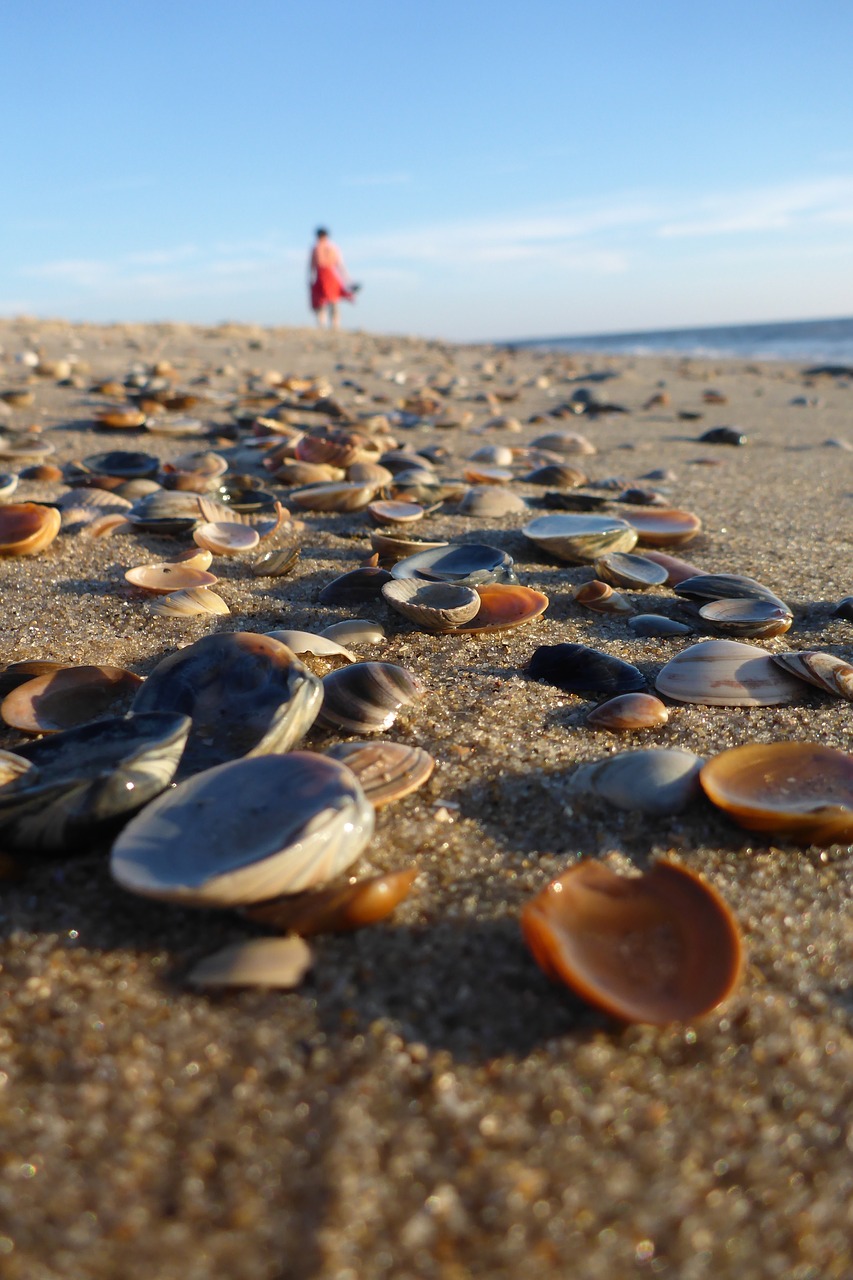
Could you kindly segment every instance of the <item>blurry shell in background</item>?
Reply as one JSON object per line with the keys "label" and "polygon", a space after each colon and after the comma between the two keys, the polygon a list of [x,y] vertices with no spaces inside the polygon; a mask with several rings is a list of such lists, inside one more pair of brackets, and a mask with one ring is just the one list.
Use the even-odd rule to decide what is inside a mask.
{"label": "blurry shell in background", "polygon": [[397,562],[391,569],[391,576],[396,579],[412,578],[427,581],[451,582],[472,587],[494,582],[515,583],[512,558],[508,553],[487,544],[473,543],[449,543],[405,558]]}
{"label": "blurry shell in background", "polygon": [[378,922],[387,917],[409,893],[418,873],[416,867],[402,871],[382,874],[302,894],[286,896],[244,908],[242,915],[256,923],[301,936],[349,932]]}
{"label": "blurry shell in background", "polygon": [[624,1021],[662,1025],[675,1021],[687,1022],[708,1013],[735,990],[744,961],[738,925],[724,900],[699,877],[676,864],[660,861],[646,874],[634,877],[617,875],[601,863],[587,858],[553,882],[523,908],[521,923],[526,943],[546,975],[569,986],[585,1001]]}
{"label": "blurry shell in background", "polygon": [[597,579],[593,579],[575,588],[573,593],[575,602],[595,612],[615,614],[630,614],[634,612],[633,605],[623,596],[610,585]]}
{"label": "blurry shell in background", "polygon": [[613,587],[637,590],[646,590],[653,586],[665,584],[667,580],[667,571],[661,566],[643,556],[626,553],[608,553],[594,561],[594,569],[598,578]]}
{"label": "blurry shell in background", "polygon": [[799,843],[823,845],[853,841],[853,756],[816,743],[786,741],[769,743],[752,743],[727,750],[710,760],[702,769],[700,781],[709,799],[743,828],[787,836]]}
{"label": "blurry shell in background", "polygon": [[0,505],[0,556],[11,556],[34,555],[47,548],[55,540],[61,525],[61,513],[56,507],[39,505],[34,503]]}
{"label": "blurry shell in background", "polygon": [[282,893],[297,893],[323,884],[343,872],[359,855],[373,834],[374,812],[352,773],[339,763],[317,754],[296,752],[235,761],[206,770],[161,797],[126,827],[112,849],[111,872],[121,886],[140,895],[193,905],[228,907],[267,899]]}
{"label": "blurry shell in background", "polygon": [[256,529],[237,523],[220,521],[202,523],[193,530],[193,540],[200,546],[208,550],[214,555],[236,555],[252,550],[259,544],[260,536]]}
{"label": "blurry shell in background", "polygon": [[185,980],[192,985],[202,987],[261,987],[290,990],[299,986],[312,963],[313,958],[309,948],[299,936],[282,938],[256,938],[232,944],[198,962],[188,974]]}

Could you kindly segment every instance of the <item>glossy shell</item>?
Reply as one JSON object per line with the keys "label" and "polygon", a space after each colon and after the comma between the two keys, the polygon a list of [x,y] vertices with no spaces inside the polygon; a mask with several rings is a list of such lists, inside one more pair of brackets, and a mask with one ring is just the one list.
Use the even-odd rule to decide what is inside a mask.
{"label": "glossy shell", "polygon": [[295,753],[235,761],[207,770],[160,797],[126,827],[112,849],[111,872],[121,886],[140,895],[198,906],[230,906],[259,901],[284,893],[298,893],[331,880],[354,862],[373,834],[373,810],[351,772],[337,762],[316,754]]}
{"label": "glossy shell", "polygon": [[634,612],[633,607],[629,601],[607,583],[594,579],[575,588],[574,593],[575,602],[596,612],[615,614],[630,614]]}
{"label": "glossy shell", "polygon": [[699,616],[714,629],[725,634],[747,637],[768,638],[785,633],[791,628],[793,618],[786,606],[764,600],[730,599],[711,601],[699,608]]}
{"label": "glossy shell", "polygon": [[853,665],[831,654],[818,651],[799,651],[772,655],[774,663],[786,671],[828,693],[848,700],[853,701]]}
{"label": "glossy shell", "polygon": [[205,570],[186,563],[165,562],[134,567],[125,572],[125,578],[130,584],[153,594],[168,594],[175,591],[213,586],[218,582],[218,578]]}
{"label": "glossy shell", "polygon": [[256,987],[290,990],[298,987],[311,965],[312,957],[310,950],[299,936],[283,938],[255,938],[232,944],[198,962],[188,974],[185,980],[192,985],[205,988]]}
{"label": "glossy shell", "polygon": [[345,933],[376,923],[386,918],[409,893],[417,876],[417,869],[411,869],[379,875],[303,894],[284,897],[245,908],[242,915],[256,923],[302,936],[311,936],[324,933]]}
{"label": "glossy shell", "polygon": [[456,544],[452,543],[399,560],[391,569],[391,576],[396,579],[411,578],[427,581],[451,582],[468,586],[477,586],[492,582],[515,583],[512,558],[509,554],[489,545],[476,543]]}
{"label": "glossy shell", "polygon": [[674,657],[659,673],[655,684],[659,692],[678,701],[715,706],[768,706],[794,702],[801,694],[801,687],[796,679],[773,663],[771,654],[757,647],[730,640],[712,640],[695,644]]}
{"label": "glossy shell", "polygon": [[287,751],[304,735],[316,717],[323,694],[319,678],[306,668],[288,648],[276,641],[253,633],[212,634],[163,659],[148,677],[134,701],[134,712],[170,709],[191,716],[193,724],[178,776],[182,777],[241,756]]}
{"label": "glossy shell", "polygon": [[598,578],[613,587],[637,590],[644,590],[667,582],[667,572],[664,567],[640,555],[634,555],[627,553],[609,553],[595,560],[594,569]]}
{"label": "glossy shell", "polygon": [[605,552],[619,552],[630,551],[637,541],[637,531],[623,520],[609,517],[578,514],[564,514],[538,517],[523,528],[525,536],[548,553],[563,561],[571,563],[591,563]]}
{"label": "glossy shell", "polygon": [[546,681],[568,692],[589,696],[610,696],[623,693],[645,691],[647,681],[636,667],[620,659],[581,644],[565,643],[551,646],[541,646],[535,650],[527,669],[527,674],[533,679]]}
{"label": "glossy shell", "polygon": [[570,791],[589,791],[621,809],[639,811],[654,816],[665,816],[682,811],[699,793],[698,776],[703,760],[691,752],[678,749],[653,748],[623,752],[582,766],[571,776]]}
{"label": "glossy shell", "polygon": [[403,667],[383,662],[359,662],[332,672],[323,678],[323,702],[317,723],[349,733],[377,733],[388,729],[402,709],[420,699],[425,694],[425,687],[419,679]]}
{"label": "glossy shell", "polygon": [[480,608],[471,620],[457,628],[458,634],[482,634],[510,629],[530,622],[544,613],[549,604],[549,599],[544,593],[516,584],[494,583],[475,588],[480,599]]}
{"label": "glossy shell", "polygon": [[47,548],[57,536],[63,519],[58,508],[30,503],[0,505],[0,556],[13,556],[34,555]]}
{"label": "glossy shell", "polygon": [[94,721],[106,715],[114,716],[126,707],[143,681],[138,675],[118,667],[90,665],[86,666],[71,666],[40,676],[20,685],[6,696],[0,706],[0,714],[7,724],[26,733],[55,733]]}
{"label": "glossy shell", "polygon": [[644,546],[657,547],[677,546],[692,540],[702,528],[701,519],[691,512],[668,508],[652,508],[644,507],[625,513],[624,518],[637,532],[639,543]]}
{"label": "glossy shell", "polygon": [[538,964],[548,976],[567,985],[591,1004],[624,1021],[662,1025],[675,1021],[688,1022],[711,1011],[735,990],[744,960],[737,922],[721,897],[696,875],[672,863],[660,862],[641,877],[619,876],[601,863],[587,858],[548,886],[523,909],[521,924],[525,940]]}
{"label": "glossy shell", "polygon": [[368,799],[377,808],[411,793],[423,785],[430,777],[435,767],[435,759],[421,748],[402,743],[383,740],[335,744],[324,753],[347,766],[357,777]]}
{"label": "glossy shell", "polygon": [[212,552],[212,554],[228,556],[241,554],[254,549],[259,544],[260,536],[256,529],[238,523],[222,521],[209,521],[201,524],[193,530],[193,539],[199,546]]}
{"label": "glossy shell", "polygon": [[618,732],[631,731],[646,728],[658,727],[668,722],[669,714],[667,708],[658,698],[646,693],[627,693],[608,700],[592,710],[586,717],[586,723],[592,727]]}
{"label": "glossy shell", "polygon": [[787,836],[799,843],[820,845],[853,841],[853,757],[843,752],[810,742],[749,743],[719,754],[702,768],[700,782],[710,800],[736,822],[747,829]]}

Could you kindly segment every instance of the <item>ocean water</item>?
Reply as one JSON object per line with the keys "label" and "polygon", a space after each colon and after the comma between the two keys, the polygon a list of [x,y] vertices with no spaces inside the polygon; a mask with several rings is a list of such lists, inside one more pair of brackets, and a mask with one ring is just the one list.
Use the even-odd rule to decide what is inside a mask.
{"label": "ocean water", "polygon": [[571,352],[588,352],[636,355],[655,355],[666,354],[712,358],[728,357],[761,360],[778,360],[833,364],[853,364],[853,317],[837,319],[661,330],[549,338],[513,343],[512,346],[545,348]]}

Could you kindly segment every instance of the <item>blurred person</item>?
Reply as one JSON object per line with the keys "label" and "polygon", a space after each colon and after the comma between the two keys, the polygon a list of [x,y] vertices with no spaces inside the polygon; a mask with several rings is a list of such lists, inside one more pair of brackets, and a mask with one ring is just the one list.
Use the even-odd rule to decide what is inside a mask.
{"label": "blurred person", "polygon": [[338,303],[341,298],[353,303],[360,286],[351,282],[340,251],[332,241],[328,230],[322,227],[317,229],[315,242],[310,256],[309,275],[310,305],[316,316],[318,327],[328,326],[335,330],[339,327]]}

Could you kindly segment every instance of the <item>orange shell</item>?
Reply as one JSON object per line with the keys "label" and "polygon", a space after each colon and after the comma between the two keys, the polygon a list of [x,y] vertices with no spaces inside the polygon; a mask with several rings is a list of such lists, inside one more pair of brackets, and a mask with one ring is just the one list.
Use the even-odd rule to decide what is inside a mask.
{"label": "orange shell", "polygon": [[621,1020],[662,1025],[675,1021],[690,1021],[712,1010],[735,990],[743,965],[743,950],[738,925],[724,900],[697,875],[673,863],[661,861],[640,877],[620,876],[595,859],[585,859],[546,887],[522,909],[521,930],[536,961],[547,975],[566,984],[585,1000]]}
{"label": "orange shell", "polygon": [[61,514],[57,508],[34,503],[0,505],[0,555],[9,556],[36,554],[46,548],[55,538],[61,526]]}
{"label": "orange shell", "polygon": [[409,894],[417,874],[417,868],[379,875],[344,885],[288,896],[246,908],[242,914],[253,921],[303,936],[334,932],[348,932],[382,920]]}

